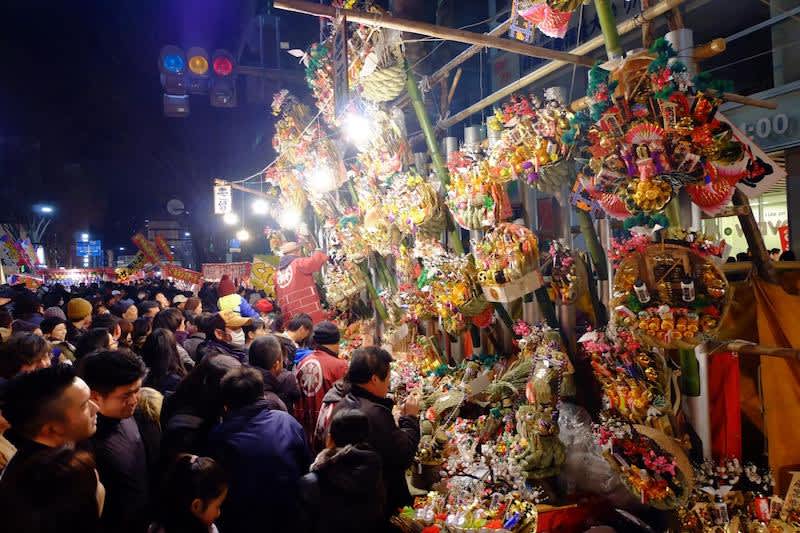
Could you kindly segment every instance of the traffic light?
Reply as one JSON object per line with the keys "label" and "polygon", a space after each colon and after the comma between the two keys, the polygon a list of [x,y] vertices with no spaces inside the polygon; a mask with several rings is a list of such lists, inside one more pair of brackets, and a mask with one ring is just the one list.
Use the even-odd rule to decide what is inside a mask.
{"label": "traffic light", "polygon": [[226,107],[224,108],[237,107],[235,62],[233,56],[226,50],[218,49],[213,53],[211,64],[212,69],[209,92],[210,104],[215,107]]}
{"label": "traffic light", "polygon": [[188,82],[187,86],[189,94],[203,94],[208,93],[210,74],[209,56],[205,49],[198,47],[192,47],[188,49],[187,60],[188,67],[187,78]]}
{"label": "traffic light", "polygon": [[163,98],[163,104],[164,114],[168,117],[187,117],[190,111],[189,100],[186,89],[186,59],[182,49],[173,45],[169,45],[162,48],[159,58],[159,66],[161,82],[164,91]]}

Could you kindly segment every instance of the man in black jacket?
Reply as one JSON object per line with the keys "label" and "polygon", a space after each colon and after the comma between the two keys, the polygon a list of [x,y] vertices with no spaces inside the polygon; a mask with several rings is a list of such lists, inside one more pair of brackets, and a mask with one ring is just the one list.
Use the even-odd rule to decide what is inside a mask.
{"label": "man in black jacket", "polygon": [[343,409],[357,409],[363,412],[369,420],[369,432],[368,443],[381,457],[383,464],[383,478],[386,489],[386,510],[387,518],[395,513],[400,508],[413,502],[407,485],[405,473],[412,464],[420,440],[419,411],[418,399],[412,395],[402,407],[398,424],[391,413],[395,402],[386,398],[390,384],[390,364],[392,357],[387,351],[376,347],[369,347],[353,351],[348,372],[345,379],[351,386],[351,390],[337,406],[336,411]]}
{"label": "man in black jacket", "polygon": [[248,354],[250,365],[257,368],[262,374],[264,381],[264,388],[265,398],[270,404],[270,408],[275,408],[292,413],[294,403],[300,399],[301,394],[297,380],[294,374],[283,367],[283,354],[280,342],[275,335],[267,335],[255,339],[250,346]]}
{"label": "man in black jacket", "polygon": [[4,477],[37,451],[73,445],[91,437],[96,431],[98,406],[90,399],[90,390],[86,383],[76,375],[72,365],[61,364],[20,375],[9,381],[4,396],[3,414],[12,426],[6,435],[9,440],[18,450],[7,466]]}
{"label": "man in black jacket", "polygon": [[99,407],[97,431],[89,442],[89,447],[94,453],[100,479],[108,491],[102,518],[103,531],[126,533],[142,533],[147,530],[149,519],[149,492],[148,461],[145,443],[133,416],[137,406],[139,395],[147,369],[142,359],[130,350],[93,352],[84,357],[79,364],[79,372],[91,389],[91,398]]}

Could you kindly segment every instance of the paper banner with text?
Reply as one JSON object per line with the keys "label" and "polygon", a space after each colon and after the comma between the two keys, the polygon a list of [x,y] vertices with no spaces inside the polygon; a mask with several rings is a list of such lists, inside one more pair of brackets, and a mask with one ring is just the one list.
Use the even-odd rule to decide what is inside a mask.
{"label": "paper banner with text", "polygon": [[228,274],[232,281],[237,281],[244,285],[249,285],[251,276],[252,264],[240,262],[241,263],[204,263],[202,266],[202,275],[206,282],[218,282],[224,274]]}
{"label": "paper banner with text", "polygon": [[156,265],[160,264],[159,252],[157,246],[146,238],[143,234],[137,233],[131,239],[134,244],[144,255],[145,260],[149,263]]}
{"label": "paper banner with text", "polygon": [[170,262],[174,260],[174,256],[168,244],[162,235],[157,235],[154,240],[156,246],[160,252],[167,262]]}
{"label": "paper banner with text", "polygon": [[162,278],[169,278],[176,282],[180,282],[184,284],[188,287],[193,287],[195,288],[190,290],[196,290],[204,281],[202,273],[188,269],[172,264],[165,264],[161,266]]}

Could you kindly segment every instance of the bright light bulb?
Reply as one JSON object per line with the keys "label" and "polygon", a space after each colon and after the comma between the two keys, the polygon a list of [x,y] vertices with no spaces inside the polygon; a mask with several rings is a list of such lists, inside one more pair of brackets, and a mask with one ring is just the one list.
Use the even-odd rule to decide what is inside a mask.
{"label": "bright light bulb", "polygon": [[254,214],[259,215],[267,215],[269,211],[269,204],[263,199],[255,199],[252,204],[252,210]]}
{"label": "bright light bulb", "polygon": [[344,130],[348,139],[358,147],[364,146],[369,140],[372,132],[371,123],[365,116],[352,112],[347,114],[344,120]]}
{"label": "bright light bulb", "polygon": [[308,178],[307,185],[312,192],[319,194],[324,194],[330,192],[336,188],[335,178],[331,169],[327,167],[320,166],[313,170],[311,174]]}
{"label": "bright light bulb", "polygon": [[250,235],[249,231],[245,228],[243,228],[236,232],[236,238],[240,241],[247,241],[250,239]]}
{"label": "bright light bulb", "polygon": [[294,229],[298,227],[302,220],[302,213],[295,208],[290,207],[280,213],[278,220],[280,226],[285,229]]}
{"label": "bright light bulb", "polygon": [[41,212],[44,213],[48,214],[53,213],[53,208],[50,206],[42,206],[41,208]]}
{"label": "bright light bulb", "polygon": [[234,225],[238,223],[239,219],[238,215],[234,212],[228,212],[223,215],[223,222],[228,225]]}

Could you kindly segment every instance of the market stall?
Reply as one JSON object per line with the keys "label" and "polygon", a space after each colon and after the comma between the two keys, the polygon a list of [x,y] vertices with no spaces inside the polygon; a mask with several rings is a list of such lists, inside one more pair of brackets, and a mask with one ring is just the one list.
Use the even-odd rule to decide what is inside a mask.
{"label": "market stall", "polygon": [[[724,100],[769,106],[737,95],[722,81],[694,72],[665,37],[623,56],[617,34],[634,28],[616,24],[607,1],[595,0],[609,61],[600,65],[584,55],[604,41],[567,53],[531,46],[533,31],[561,37],[580,2],[530,2],[514,1],[508,39],[394,18],[374,5],[348,2],[332,7],[305,2],[275,1],[275,7],[333,19],[323,42],[312,44],[302,58],[315,110],[284,90],[276,94],[272,108],[277,120],[273,144],[277,157],[256,180],[277,190],[283,232],[275,240],[324,244],[329,260],[320,279],[329,315],[345,329],[345,352],[376,341],[394,351],[393,390],[398,401],[413,393],[423,398],[422,440],[409,482],[419,493],[414,505],[398,511],[394,525],[405,531],[583,531],[594,525],[657,531],[794,531],[799,526],[797,497],[773,488],[769,465],[776,471],[792,462],[784,441],[779,463],[747,465],[742,457],[713,456],[708,399],[716,393],[708,368],[714,351],[779,355],[785,365],[796,365],[796,347],[776,333],[746,350],[725,335],[736,295],[721,267],[729,251],[724,242],[697,231],[695,221],[681,220],[681,196],[709,217],[730,209],[754,225],[740,186],[777,178],[774,165],[717,111]],[[413,71],[406,62],[404,31],[505,50],[590,67],[586,97],[571,103],[559,88],[515,94],[495,108],[487,125],[487,139],[471,137],[443,157]],[[564,212],[575,209],[586,250],[572,246],[570,228],[545,243],[529,218],[515,219],[508,184],[548,193]],[[411,103],[429,152],[430,164],[413,154],[400,104]],[[776,280],[757,233],[747,234],[764,284]],[[644,11],[651,18],[677,7],[681,1],[660,2]],[[443,80],[468,50],[431,77]],[[204,265],[205,279],[214,279],[210,265]]]}

